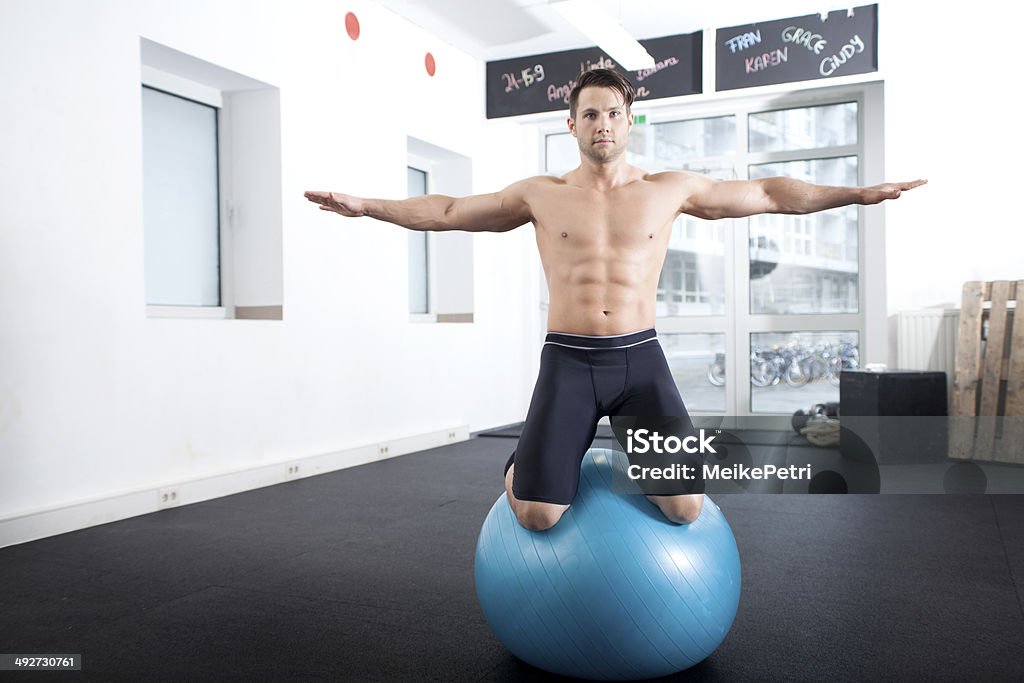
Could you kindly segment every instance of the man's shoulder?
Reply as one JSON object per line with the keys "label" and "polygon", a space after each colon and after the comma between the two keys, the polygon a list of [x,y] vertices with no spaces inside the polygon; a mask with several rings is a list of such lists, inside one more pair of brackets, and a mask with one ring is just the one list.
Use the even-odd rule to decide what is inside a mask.
{"label": "man's shoulder", "polygon": [[684,185],[693,182],[703,177],[698,174],[692,172],[680,170],[666,170],[668,171],[648,172],[643,179],[649,182],[654,182],[666,184],[673,184]]}
{"label": "man's shoulder", "polygon": [[539,175],[525,178],[514,183],[504,190],[503,195],[517,197],[523,201],[528,202],[569,185],[564,178],[547,175]]}
{"label": "man's shoulder", "polygon": [[552,175],[537,175],[525,179],[525,181],[538,186],[558,186],[567,184],[566,178]]}
{"label": "man's shoulder", "polygon": [[559,186],[563,186],[567,184],[565,179],[549,175],[538,175],[521,179],[515,183],[510,187],[525,191],[554,187]]}

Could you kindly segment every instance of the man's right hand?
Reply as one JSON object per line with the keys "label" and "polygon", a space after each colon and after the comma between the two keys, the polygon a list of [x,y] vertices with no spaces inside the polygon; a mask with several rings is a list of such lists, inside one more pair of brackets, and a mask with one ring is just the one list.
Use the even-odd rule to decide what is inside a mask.
{"label": "man's right hand", "polygon": [[334,212],[347,217],[359,217],[365,215],[365,201],[361,198],[335,192],[313,191],[307,191],[303,194],[309,201],[319,204],[321,210]]}

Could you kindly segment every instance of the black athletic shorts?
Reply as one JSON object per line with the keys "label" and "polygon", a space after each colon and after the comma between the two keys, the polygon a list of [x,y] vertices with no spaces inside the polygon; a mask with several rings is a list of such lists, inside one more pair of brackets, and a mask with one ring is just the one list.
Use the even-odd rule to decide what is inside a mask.
{"label": "black athletic shorts", "polygon": [[518,446],[506,464],[505,473],[515,463],[513,493],[517,499],[568,505],[576,495],[582,458],[593,441],[599,419],[604,416],[673,416],[691,422],[653,328],[639,332],[612,336],[589,336],[554,333],[547,334],[541,357],[539,374]]}

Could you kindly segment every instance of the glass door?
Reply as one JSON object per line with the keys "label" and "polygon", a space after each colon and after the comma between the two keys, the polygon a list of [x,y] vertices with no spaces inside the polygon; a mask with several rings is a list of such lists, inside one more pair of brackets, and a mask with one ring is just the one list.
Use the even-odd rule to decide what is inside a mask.
{"label": "glass door", "polygon": [[[773,214],[709,222],[682,214],[675,222],[657,292],[658,333],[686,404],[694,414],[759,415],[786,414],[837,398],[841,370],[859,367],[864,326],[864,299],[861,284],[864,210],[854,205],[808,215]],[[773,102],[750,100],[702,104],[699,116],[680,109],[651,112],[630,133],[629,162],[650,171],[686,170],[720,180],[787,176],[816,184],[852,186],[863,185],[864,99],[859,91],[827,95],[778,98]],[[545,171],[560,175],[579,164],[575,140],[567,133],[544,134]]]}

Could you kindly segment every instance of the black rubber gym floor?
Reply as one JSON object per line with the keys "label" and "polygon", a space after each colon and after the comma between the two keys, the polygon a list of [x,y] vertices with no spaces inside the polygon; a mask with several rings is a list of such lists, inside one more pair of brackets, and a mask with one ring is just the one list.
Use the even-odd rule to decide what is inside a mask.
{"label": "black rubber gym floor", "polygon": [[[84,530],[0,550],[0,653],[81,653],[81,673],[0,674],[17,680],[183,680],[496,681],[533,680],[544,675],[512,657],[493,637],[475,601],[472,568],[476,534],[487,511],[502,490],[500,473],[514,440],[480,437],[458,444]],[[743,589],[737,620],[723,645],[699,666],[665,680],[723,681],[806,680],[1024,680],[1024,495],[770,495],[732,494],[715,497],[735,532],[743,564]]]}

